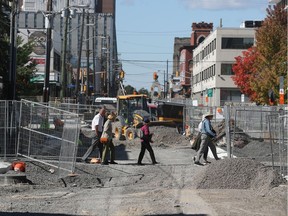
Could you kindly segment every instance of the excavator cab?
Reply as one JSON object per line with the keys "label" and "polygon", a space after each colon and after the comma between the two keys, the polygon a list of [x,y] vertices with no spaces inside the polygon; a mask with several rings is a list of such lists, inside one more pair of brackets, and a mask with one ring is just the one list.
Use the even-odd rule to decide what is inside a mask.
{"label": "excavator cab", "polygon": [[128,95],[118,96],[118,100],[117,109],[118,116],[122,116],[124,119],[126,124],[132,124],[134,119],[134,113],[138,111],[144,111],[149,112],[149,109],[147,103],[147,96],[143,94],[139,94],[141,95]]}
{"label": "excavator cab", "polygon": [[114,123],[114,128],[113,128],[116,140],[117,139],[127,139],[131,140],[135,138],[137,135],[137,131],[136,129],[142,126],[142,122],[145,117],[150,116],[149,112],[149,108],[147,104],[147,96],[143,94],[133,94],[131,95],[124,95],[118,96],[117,101],[117,116]]}

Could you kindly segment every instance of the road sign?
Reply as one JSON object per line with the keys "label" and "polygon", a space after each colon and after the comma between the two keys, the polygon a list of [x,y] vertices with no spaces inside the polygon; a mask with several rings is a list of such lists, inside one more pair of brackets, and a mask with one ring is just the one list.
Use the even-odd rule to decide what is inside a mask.
{"label": "road sign", "polygon": [[208,89],[207,94],[208,97],[213,97],[213,89]]}

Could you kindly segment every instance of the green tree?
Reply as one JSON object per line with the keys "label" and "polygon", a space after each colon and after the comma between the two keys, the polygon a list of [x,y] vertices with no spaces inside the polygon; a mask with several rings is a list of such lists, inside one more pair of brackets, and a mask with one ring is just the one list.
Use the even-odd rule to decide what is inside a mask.
{"label": "green tree", "polygon": [[38,95],[42,92],[38,92],[38,91],[34,83],[30,82],[30,79],[35,75],[36,69],[36,63],[31,60],[30,55],[32,52],[34,47],[33,42],[23,43],[23,39],[19,36],[17,39],[17,56],[16,83],[17,83],[16,88],[16,94],[19,96],[33,96]]}
{"label": "green tree", "polygon": [[251,100],[259,104],[269,104],[269,98],[268,93],[271,88],[277,97],[279,97],[279,77],[283,76],[285,81],[284,86],[287,95],[287,75],[286,71],[287,63],[287,11],[281,6],[279,5],[267,8],[267,16],[263,22],[261,27],[256,31],[256,47],[243,53],[243,57],[236,57],[236,62],[233,68],[235,75],[233,78],[236,85],[238,85],[241,91],[249,96]]}
{"label": "green tree", "polygon": [[[10,25],[9,16],[9,11],[10,9],[7,4],[6,4],[1,0],[0,3],[0,22],[1,26],[0,31],[0,66],[1,64],[0,70],[0,74],[3,78],[3,83],[5,83],[5,84],[9,82],[9,74],[7,73],[9,70],[9,34],[10,30],[9,25]],[[0,94],[0,98],[3,99],[8,98],[6,97],[7,95],[9,90],[7,85],[4,85],[3,94]]]}
{"label": "green tree", "polygon": [[144,94],[148,96],[149,96],[149,91],[146,89],[145,88],[141,88],[138,92],[140,94]]}
{"label": "green tree", "polygon": [[133,93],[135,89],[135,88],[130,85],[125,86],[124,88],[126,92],[126,94],[133,94]]}

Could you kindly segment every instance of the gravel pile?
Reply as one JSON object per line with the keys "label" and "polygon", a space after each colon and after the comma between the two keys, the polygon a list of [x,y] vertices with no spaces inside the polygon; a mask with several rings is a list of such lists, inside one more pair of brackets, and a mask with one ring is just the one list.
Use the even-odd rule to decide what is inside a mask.
{"label": "gravel pile", "polygon": [[266,167],[260,163],[255,161],[251,159],[243,158],[237,158],[233,159],[226,159],[215,162],[206,166],[204,170],[195,177],[194,182],[197,189],[253,189],[261,191],[266,191],[283,183],[285,183],[285,179],[283,178],[276,172],[270,167]]}
{"label": "gravel pile", "polygon": [[164,144],[164,145],[173,146],[179,144],[187,143],[188,146],[189,142],[185,136],[177,132],[176,128],[172,127],[158,126],[153,126],[155,127],[150,127],[150,130],[153,134],[154,132],[153,139],[154,143],[159,145]]}
{"label": "gravel pile", "polygon": [[[153,146],[162,147],[162,148],[180,145],[180,144],[185,145],[185,144],[190,145],[188,138],[183,135],[178,133],[176,128],[175,127],[155,126],[150,126],[150,132],[154,134],[152,138],[153,142]],[[126,141],[126,144],[130,145],[128,146],[139,145],[141,139],[137,138],[135,140],[131,141]]]}

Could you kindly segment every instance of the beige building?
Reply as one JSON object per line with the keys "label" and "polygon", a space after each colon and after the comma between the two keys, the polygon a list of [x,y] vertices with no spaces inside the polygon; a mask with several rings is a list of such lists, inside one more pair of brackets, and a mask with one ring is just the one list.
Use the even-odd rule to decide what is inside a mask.
{"label": "beige building", "polygon": [[227,102],[248,102],[247,100],[234,83],[231,77],[233,75],[232,66],[235,62],[235,57],[242,55],[243,51],[254,45],[255,32],[255,28],[217,28],[208,36],[193,50],[192,84],[192,98],[197,105],[212,106],[223,106]]}

